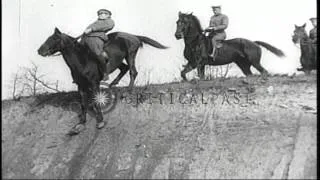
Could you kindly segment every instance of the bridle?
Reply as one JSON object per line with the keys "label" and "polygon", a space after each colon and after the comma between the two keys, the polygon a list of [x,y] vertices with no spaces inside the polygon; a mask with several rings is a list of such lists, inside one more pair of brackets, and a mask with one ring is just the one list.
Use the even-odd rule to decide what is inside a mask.
{"label": "bridle", "polygon": [[[189,38],[196,37],[197,37],[202,34],[203,35],[206,37],[208,36],[204,35],[208,32],[204,31],[203,31],[199,34],[195,35],[191,35],[185,36],[187,35],[184,35],[189,33],[189,29],[188,32],[183,32],[183,30],[180,34],[182,38],[186,38],[184,37],[188,38],[191,37]],[[189,25],[188,28],[190,28]]]}
{"label": "bridle", "polygon": [[[187,35],[189,36],[184,35],[184,33],[187,34],[189,33],[187,32],[188,33],[182,32],[180,34],[182,38],[187,37],[187,38],[190,37],[190,38],[199,36],[199,34],[195,35]],[[208,33],[214,33],[214,30],[212,30],[209,32],[205,30],[201,30],[203,31],[199,33],[201,34],[205,37],[209,37],[205,34]],[[180,19],[177,21],[182,21],[185,23],[183,24],[187,24],[185,22],[185,20],[180,20]],[[188,28],[190,28],[189,25]]]}
{"label": "bridle", "polygon": [[[82,34],[78,36],[72,41],[72,43],[68,45],[64,45],[64,48],[62,48],[58,51],[60,51],[59,53],[54,53],[56,54],[50,55],[53,57],[63,55],[61,53],[61,49],[62,50],[68,47],[73,46],[75,42],[78,42],[76,41],[85,35],[83,34]],[[62,38],[60,41],[60,45],[62,46]]]}

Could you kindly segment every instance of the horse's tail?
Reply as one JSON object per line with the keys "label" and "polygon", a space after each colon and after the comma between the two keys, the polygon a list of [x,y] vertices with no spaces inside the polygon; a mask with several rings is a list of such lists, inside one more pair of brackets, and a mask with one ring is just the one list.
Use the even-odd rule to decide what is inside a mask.
{"label": "horse's tail", "polygon": [[166,49],[169,48],[152,39],[145,36],[137,36],[139,40],[152,46],[160,49]]}
{"label": "horse's tail", "polygon": [[255,43],[264,47],[279,57],[285,57],[285,55],[283,51],[265,42],[259,41],[254,41]]}

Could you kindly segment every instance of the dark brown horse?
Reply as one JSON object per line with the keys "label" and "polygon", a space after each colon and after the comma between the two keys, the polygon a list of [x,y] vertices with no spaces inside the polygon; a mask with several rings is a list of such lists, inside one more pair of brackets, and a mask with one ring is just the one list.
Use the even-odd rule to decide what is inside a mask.
{"label": "dark brown horse", "polygon": [[[86,115],[90,101],[100,92],[100,82],[103,78],[103,74],[96,58],[88,49],[76,41],[77,39],[60,32],[56,27],[54,32],[41,46],[38,50],[38,53],[42,56],[48,56],[53,55],[57,52],[61,52],[62,55],[66,63],[70,69],[73,80],[78,86],[78,91],[81,97],[81,107],[80,122],[71,130],[70,134],[78,134],[83,127],[86,121]],[[129,89],[132,89],[134,81],[137,75],[137,71],[135,67],[135,58],[138,50],[142,45],[142,43],[146,43],[157,48],[163,49],[167,48],[156,41],[144,36],[137,36],[126,33],[117,32],[109,34],[109,43],[105,46],[105,50],[108,52],[110,64],[110,73],[119,67],[120,71],[121,71],[117,77],[110,85],[116,85],[129,69],[130,71],[130,82]],[[97,124],[97,128],[101,128],[104,127],[103,117],[100,105],[99,103],[91,103],[91,104],[96,115]],[[128,64],[123,63],[124,58]]]}
{"label": "dark brown horse", "polygon": [[256,68],[262,75],[266,76],[269,73],[261,66],[260,62],[262,51],[259,45],[264,47],[279,57],[283,57],[284,53],[280,50],[267,43],[259,41],[252,42],[252,41],[242,38],[238,38],[222,41],[223,46],[217,49],[217,55],[214,62],[209,55],[212,51],[211,36],[207,37],[203,34],[203,30],[198,19],[194,15],[190,14],[186,14],[179,12],[179,18],[177,21],[177,27],[175,35],[176,38],[179,39],[183,38],[185,43],[184,56],[188,62],[184,67],[184,68],[181,72],[181,77],[186,81],[186,73],[187,73],[196,68],[197,68],[200,79],[204,79],[204,73],[205,65],[211,65],[215,66],[228,64],[233,62],[239,66],[239,67],[246,76],[252,75],[250,68],[252,66]]}
{"label": "dark brown horse", "polygon": [[302,71],[306,73],[307,74],[309,74],[311,70],[315,70],[317,67],[317,45],[312,42],[307,33],[305,29],[306,24],[299,26],[295,25],[294,35],[292,36],[292,40],[294,44],[300,44],[301,53],[300,60],[300,61],[302,68],[297,68],[298,71]]}

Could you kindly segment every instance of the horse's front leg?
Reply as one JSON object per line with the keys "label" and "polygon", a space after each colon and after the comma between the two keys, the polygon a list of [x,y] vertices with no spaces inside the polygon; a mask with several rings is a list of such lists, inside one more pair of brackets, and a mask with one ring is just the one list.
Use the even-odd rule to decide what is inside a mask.
{"label": "horse's front leg", "polygon": [[205,65],[199,65],[197,68],[198,75],[200,79],[200,80],[204,80],[205,78]]}
{"label": "horse's front leg", "polygon": [[83,89],[79,87],[78,86],[78,91],[80,95],[81,111],[79,115],[80,120],[79,121],[68,133],[70,136],[79,134],[85,127],[86,120],[86,116],[88,108],[88,93]]}
{"label": "horse's front leg", "polygon": [[193,67],[192,66],[188,61],[187,65],[185,65],[183,70],[181,72],[181,77],[182,77],[184,81],[187,81],[186,74],[195,68]]}
{"label": "horse's front leg", "polygon": [[88,109],[88,93],[84,90],[81,88],[78,89],[78,90],[80,94],[81,100],[81,112],[79,116],[80,120],[79,124],[85,124],[86,122],[86,116]]}
{"label": "horse's front leg", "polygon": [[207,49],[204,44],[206,43],[204,42],[202,42],[198,47],[197,51],[194,53],[196,54],[195,58],[197,61],[197,69],[198,75],[200,79],[200,80],[204,80],[205,76],[205,64],[206,64],[208,60],[208,56]]}
{"label": "horse's front leg", "polygon": [[92,91],[94,98],[95,96],[96,101],[93,102],[93,108],[95,112],[96,120],[97,121],[96,128],[100,129],[104,127],[105,126],[105,122],[103,120],[103,116],[101,108],[101,103],[104,103],[105,99],[102,98],[106,98],[101,94],[99,86],[99,83],[96,83],[93,87]]}
{"label": "horse's front leg", "polygon": [[204,80],[205,76],[205,65],[207,58],[202,56],[200,56],[199,61],[197,64],[197,69],[198,75],[200,79],[200,80]]}

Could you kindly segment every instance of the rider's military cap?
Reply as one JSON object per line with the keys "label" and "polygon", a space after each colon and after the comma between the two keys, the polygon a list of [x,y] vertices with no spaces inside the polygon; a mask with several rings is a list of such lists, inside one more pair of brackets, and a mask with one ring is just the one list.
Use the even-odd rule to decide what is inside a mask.
{"label": "rider's military cap", "polygon": [[213,8],[211,9],[220,8],[222,7],[219,5],[217,6],[210,6]]}
{"label": "rider's military cap", "polygon": [[106,9],[101,9],[97,11],[98,16],[99,15],[103,13],[106,13],[112,15],[111,11],[110,11]]}
{"label": "rider's military cap", "polygon": [[312,21],[317,21],[317,18],[315,17],[313,17],[308,20]]}

